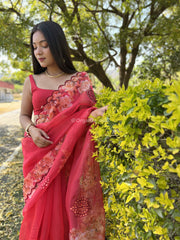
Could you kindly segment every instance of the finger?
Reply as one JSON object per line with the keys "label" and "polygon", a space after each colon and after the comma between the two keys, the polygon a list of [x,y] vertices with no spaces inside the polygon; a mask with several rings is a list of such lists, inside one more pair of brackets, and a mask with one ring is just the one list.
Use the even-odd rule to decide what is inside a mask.
{"label": "finger", "polygon": [[106,112],[108,108],[108,106],[104,106],[103,109],[104,112]]}
{"label": "finger", "polygon": [[52,144],[47,143],[43,145],[42,146],[42,147],[46,147]]}
{"label": "finger", "polygon": [[92,118],[88,118],[87,120],[87,124],[88,122],[89,124],[94,122],[94,119]]}
{"label": "finger", "polygon": [[41,134],[43,138],[43,140],[46,141],[44,142],[49,144],[47,145],[54,143],[50,140],[48,139],[50,138],[47,134],[47,133],[42,130],[41,129]]}
{"label": "finger", "polygon": [[42,137],[39,138],[38,143],[42,145],[43,146],[49,145],[53,143],[53,142],[47,139],[42,136]]}
{"label": "finger", "polygon": [[42,129],[41,131],[41,135],[47,139],[49,139],[49,137],[46,132],[45,133]]}
{"label": "finger", "polygon": [[43,148],[48,146],[53,143],[44,142],[42,143],[43,142],[38,142],[36,145],[41,148]]}
{"label": "finger", "polygon": [[103,115],[107,110],[107,108],[109,107],[105,106],[101,108],[101,114],[99,115],[103,116]]}
{"label": "finger", "polygon": [[42,143],[44,144],[42,145],[48,145],[53,143],[53,142],[44,138]]}
{"label": "finger", "polygon": [[102,113],[106,112],[108,108],[108,106],[103,106],[105,107],[101,107],[100,110]]}

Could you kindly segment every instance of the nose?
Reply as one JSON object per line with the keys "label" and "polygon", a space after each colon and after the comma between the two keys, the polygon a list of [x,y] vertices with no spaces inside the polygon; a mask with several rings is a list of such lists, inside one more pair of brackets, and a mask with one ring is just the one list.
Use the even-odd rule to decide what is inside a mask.
{"label": "nose", "polygon": [[41,47],[37,47],[35,51],[36,55],[41,55],[42,53],[42,48]]}

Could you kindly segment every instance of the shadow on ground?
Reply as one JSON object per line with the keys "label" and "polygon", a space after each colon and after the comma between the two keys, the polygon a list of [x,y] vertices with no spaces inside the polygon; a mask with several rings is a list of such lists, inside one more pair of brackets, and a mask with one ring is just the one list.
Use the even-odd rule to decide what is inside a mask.
{"label": "shadow on ground", "polygon": [[23,136],[23,131],[20,127],[14,126],[6,126],[0,125],[0,167],[2,163],[7,160],[14,151],[16,148],[21,142],[21,140]]}
{"label": "shadow on ground", "polygon": [[[0,199],[0,240],[19,240],[19,232],[20,226],[22,219],[22,210],[24,205],[22,189],[23,187],[23,177],[22,168],[23,158],[21,149],[16,155],[0,172],[0,184],[1,188]],[[23,132],[21,128],[17,126],[10,126],[1,124],[0,127],[0,166],[10,157],[16,148],[20,145],[23,134]]]}
{"label": "shadow on ground", "polygon": [[18,240],[19,238],[19,232],[20,226],[22,219],[22,210],[24,205],[22,187],[23,189],[23,183],[22,162],[23,162],[22,151],[19,151],[19,152],[16,156],[8,165],[8,167],[1,172],[0,177],[1,192],[0,199],[0,240]]}

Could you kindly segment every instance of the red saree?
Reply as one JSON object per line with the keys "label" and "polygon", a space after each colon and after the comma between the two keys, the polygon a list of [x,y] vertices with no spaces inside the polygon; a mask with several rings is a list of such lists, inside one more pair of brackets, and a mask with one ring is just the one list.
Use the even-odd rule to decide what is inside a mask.
{"label": "red saree", "polygon": [[[23,219],[20,232],[20,240],[105,240],[105,220],[103,204],[102,192],[100,184],[100,175],[99,166],[92,156],[95,149],[94,143],[91,138],[90,127],[87,123],[87,119],[92,110],[94,110],[94,97],[88,77],[86,73],[77,73],[75,81],[67,81],[65,86],[60,86],[58,91],[54,91],[51,97],[47,98],[47,104],[44,105],[37,121],[37,127],[46,131],[53,143],[53,144],[45,148],[38,148],[33,142],[31,137],[25,136],[22,141],[24,160],[23,168],[24,180],[23,193],[25,201],[25,205],[23,211]],[[68,101],[62,101],[62,97],[69,97]],[[67,88],[69,89],[67,94]]]}

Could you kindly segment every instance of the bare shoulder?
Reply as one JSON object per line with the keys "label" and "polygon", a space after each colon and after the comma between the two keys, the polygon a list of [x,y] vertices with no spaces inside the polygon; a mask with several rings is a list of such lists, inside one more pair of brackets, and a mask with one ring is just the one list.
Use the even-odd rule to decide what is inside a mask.
{"label": "bare shoulder", "polygon": [[26,78],[24,82],[23,91],[23,93],[28,94],[26,93],[31,93],[31,87],[30,80],[29,76],[27,77]]}
{"label": "bare shoulder", "polygon": [[26,83],[30,82],[30,78],[31,77],[27,76],[24,82],[25,83]]}
{"label": "bare shoulder", "polygon": [[25,88],[30,87],[30,78],[31,77],[27,76],[24,82],[24,86]]}

